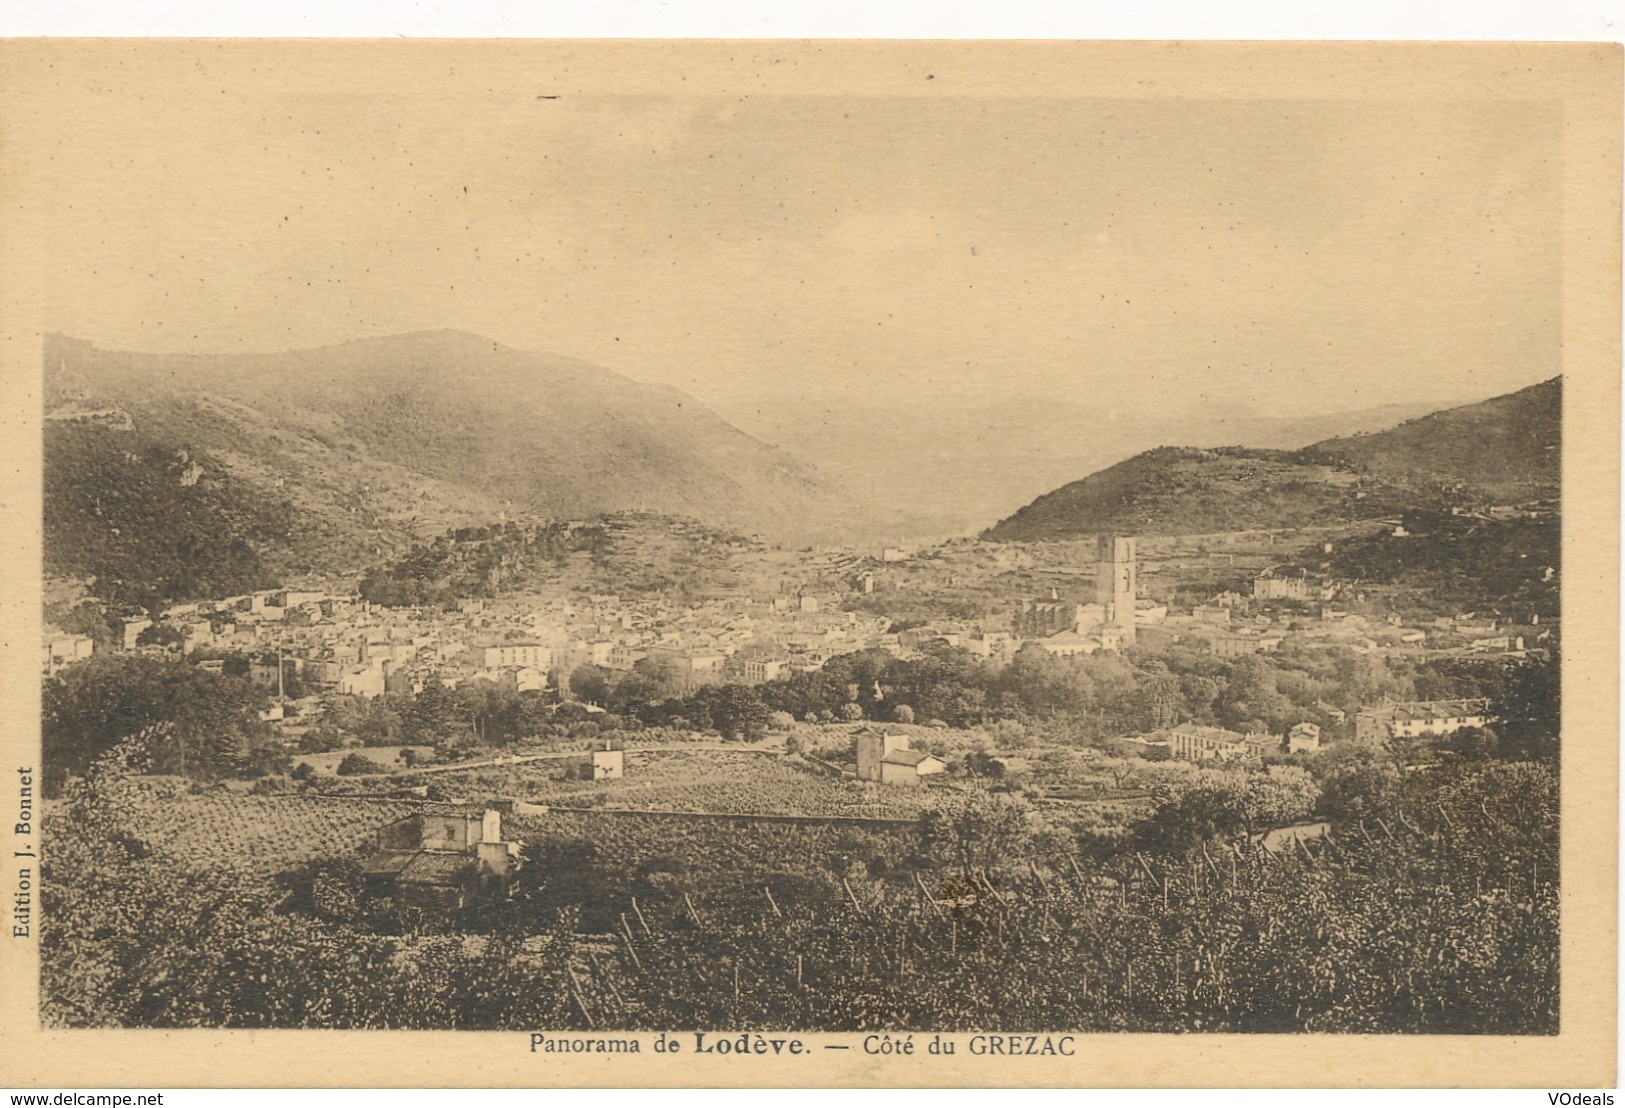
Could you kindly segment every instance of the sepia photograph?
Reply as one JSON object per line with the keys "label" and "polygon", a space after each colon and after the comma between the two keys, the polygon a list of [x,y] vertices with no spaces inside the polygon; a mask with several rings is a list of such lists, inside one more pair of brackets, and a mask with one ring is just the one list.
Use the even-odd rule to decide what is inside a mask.
{"label": "sepia photograph", "polygon": [[511,1057],[684,1054],[686,1064],[817,1055],[835,1066],[933,1050],[1024,1083],[1017,1057],[1057,1067],[1120,1042],[1397,1043],[1456,1065],[1507,1042],[1612,1082],[1617,711],[1619,50],[1593,47],[1309,48],[1048,45],[71,42],[4,45],[9,208],[5,331],[20,489],[38,557],[9,553],[10,651],[8,974],[30,1034],[315,1032],[506,1032]]}

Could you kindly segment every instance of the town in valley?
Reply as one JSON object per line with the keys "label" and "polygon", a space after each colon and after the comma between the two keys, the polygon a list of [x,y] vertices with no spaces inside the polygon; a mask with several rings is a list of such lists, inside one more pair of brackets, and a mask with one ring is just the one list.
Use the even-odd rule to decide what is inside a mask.
{"label": "town in valley", "polygon": [[[1575,184],[1608,170],[1618,56],[1583,47],[1282,52],[1073,44],[96,43],[55,40],[14,46],[18,107],[4,116],[39,250],[9,252],[40,315],[7,350],[40,469],[18,474],[19,550],[41,545],[19,624],[23,719],[12,759],[33,791],[12,842],[18,961],[39,958],[38,1022],[48,1037],[79,1028],[504,1031],[511,1064],[552,1069],[545,1044],[637,1042],[646,1084],[665,1040],[732,1066],[804,1042],[836,1083],[879,1081],[862,1044],[960,1042],[959,1061],[1051,1057],[1054,1083],[1198,1081],[1104,1035],[1192,1035],[1299,1035],[1280,1060],[1367,1086],[1393,1076],[1331,1036],[1484,1036],[1523,1044],[1496,1065],[1554,1064],[1592,998],[1559,973],[1590,917],[1564,914],[1588,879],[1573,851],[1611,810],[1559,785],[1611,776],[1598,729],[1561,710],[1565,634],[1590,642],[1610,558],[1593,489],[1612,479],[1606,343],[1608,257],[1616,194]],[[343,1049],[335,1082],[509,1080],[502,1071]],[[1472,1082],[1481,1052],[1448,1051],[1458,1069],[1414,1070],[1417,1081]],[[260,1060],[246,1080],[321,1080]]]}
{"label": "town in valley", "polygon": [[[1298,451],[1160,450],[1125,463],[1141,495],[1107,473],[1055,492],[979,533],[939,539],[798,543],[646,507],[561,517],[518,513],[336,544],[349,567],[253,534],[255,514],[334,511],[195,442],[166,440],[154,408],[65,396],[48,423],[48,543],[54,536],[43,633],[46,1020],[60,1025],[882,1029],[1555,1031],[1557,673],[1561,630],[1554,380],[1515,395],[1406,422],[1380,457],[1391,460],[1498,422],[1514,426],[1529,470],[1515,480],[1400,476],[1359,460],[1378,433]],[[1259,526],[1187,532],[1181,521],[1249,514]],[[131,908],[110,918],[106,886]]]}

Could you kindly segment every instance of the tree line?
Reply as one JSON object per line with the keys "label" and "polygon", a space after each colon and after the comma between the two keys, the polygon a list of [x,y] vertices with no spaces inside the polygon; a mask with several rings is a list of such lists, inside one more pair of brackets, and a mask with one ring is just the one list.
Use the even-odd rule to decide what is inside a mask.
{"label": "tree line", "polygon": [[663,665],[644,659],[627,672],[580,666],[568,679],[573,695],[601,704],[617,716],[651,725],[715,729],[728,738],[759,738],[777,712],[805,721],[869,720],[977,727],[1008,719],[1080,743],[1190,723],[1279,735],[1301,721],[1317,722],[1333,737],[1352,735],[1354,714],[1364,708],[1413,699],[1489,698],[1503,721],[1490,746],[1505,739],[1507,757],[1549,756],[1540,720],[1556,716],[1560,668],[1556,654],[1517,661],[1444,659],[1392,666],[1378,656],[1338,650],[1222,658],[1182,648],[1063,658],[1028,645],[1007,665],[993,665],[961,649],[938,644],[914,659],[875,649],[830,658],[817,672],[796,672],[755,686],[724,682],[690,687]]}
{"label": "tree line", "polygon": [[[401,743],[433,746],[447,760],[535,736],[588,737],[624,729],[654,727],[717,733],[729,740],[751,741],[793,720],[920,722],[972,728],[1008,721],[1067,745],[1086,745],[1188,721],[1277,734],[1306,719],[1323,722],[1332,736],[1351,734],[1350,716],[1361,706],[1418,695],[1488,697],[1496,721],[1490,728],[1417,743],[1412,761],[1442,749],[1459,756],[1556,760],[1561,665],[1556,653],[1515,663],[1445,660],[1399,670],[1370,655],[1219,659],[1186,650],[1062,659],[1025,648],[1008,667],[992,667],[961,650],[943,647],[912,660],[868,650],[831,658],[820,671],[794,674],[758,685],[705,684],[671,696],[670,678],[643,663],[627,673],[580,669],[568,679],[576,694],[598,699],[607,710],[595,713],[584,705],[479,679],[450,688],[433,678],[416,691],[373,698],[329,697],[301,739],[303,752],[332,750],[352,739],[367,747]],[[269,696],[247,679],[248,659],[226,658],[218,675],[176,658],[118,654],[96,656],[44,680],[42,723],[46,788],[55,791],[67,774],[81,774],[95,756],[126,737],[138,736],[150,746],[155,770],[209,779],[285,773],[285,753],[258,716]]]}

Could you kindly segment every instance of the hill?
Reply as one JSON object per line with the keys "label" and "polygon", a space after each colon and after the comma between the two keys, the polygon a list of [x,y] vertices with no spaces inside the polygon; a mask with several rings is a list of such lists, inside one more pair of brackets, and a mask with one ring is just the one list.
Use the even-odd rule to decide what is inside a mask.
{"label": "hill", "polygon": [[1519,391],[1476,404],[1435,412],[1379,433],[1329,439],[1304,449],[1300,455],[1307,461],[1324,461],[1357,469],[1389,484],[1481,501],[1508,503],[1557,498],[1561,484],[1562,378],[1554,378]]}
{"label": "hill", "polygon": [[[851,537],[873,522],[842,490],[787,453],[750,438],[677,389],[643,384],[585,362],[514,350],[463,332],[432,332],[270,355],[169,356],[115,352],[57,335],[46,340],[47,570],[80,575],[106,574],[115,560],[137,565],[170,539],[147,533],[146,521],[184,519],[208,533],[219,521],[203,501],[241,521],[266,518],[270,502],[287,508],[284,524],[242,535],[228,527],[214,532],[242,539],[259,572],[353,571],[449,529],[520,518],[583,518],[626,509],[695,517],[715,525],[790,543]],[[184,453],[203,469],[199,484],[143,480],[119,503],[118,531],[96,534],[94,505],[121,476],[124,455],[175,460]],[[204,544],[193,559],[205,579],[218,553]]]}
{"label": "hill", "polygon": [[1010,541],[1055,540],[1108,531],[1148,534],[1189,534],[1334,523],[1393,516],[1410,510],[1556,499],[1560,491],[1561,379],[1553,379],[1513,394],[1420,417],[1376,433],[1331,438],[1299,450],[1156,448],[1043,495],[984,533],[985,538]]}
{"label": "hill", "polygon": [[1420,512],[1406,516],[1407,537],[1395,537],[1384,529],[1339,543],[1323,563],[1338,577],[1395,586],[1408,591],[1407,608],[1412,611],[1436,610],[1442,615],[1467,610],[1488,610],[1523,621],[1532,613],[1550,621],[1561,615],[1561,521],[1553,515],[1499,519]]}
{"label": "hill", "polygon": [[561,586],[620,595],[661,594],[692,597],[742,589],[761,576],[761,563],[750,564],[767,550],[763,544],[683,518],[641,513],[613,513],[587,523],[504,524],[457,529],[415,547],[404,556],[375,565],[358,582],[362,598],[386,606],[453,605],[462,599],[491,597],[544,586]]}
{"label": "hill", "polygon": [[150,608],[191,596],[227,596],[275,585],[282,568],[270,553],[288,547],[296,526],[291,503],[250,482],[233,479],[207,453],[182,449],[140,433],[101,425],[48,422],[44,450],[44,529],[48,572],[94,579],[93,591],[115,609]]}

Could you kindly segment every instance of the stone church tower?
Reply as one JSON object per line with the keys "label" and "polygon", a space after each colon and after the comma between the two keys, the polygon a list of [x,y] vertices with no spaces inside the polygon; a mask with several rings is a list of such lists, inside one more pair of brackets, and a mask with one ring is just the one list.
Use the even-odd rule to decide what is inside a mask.
{"label": "stone church tower", "polygon": [[1136,538],[1105,534],[1098,537],[1095,601],[1105,609],[1104,623],[1118,629],[1123,645],[1132,645],[1135,640],[1135,601],[1137,594]]}

